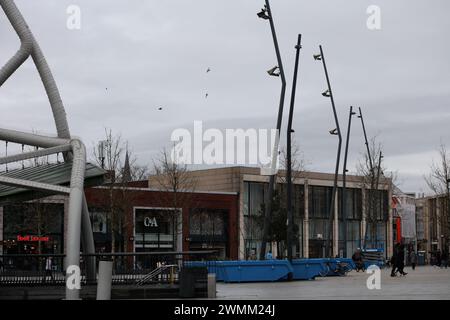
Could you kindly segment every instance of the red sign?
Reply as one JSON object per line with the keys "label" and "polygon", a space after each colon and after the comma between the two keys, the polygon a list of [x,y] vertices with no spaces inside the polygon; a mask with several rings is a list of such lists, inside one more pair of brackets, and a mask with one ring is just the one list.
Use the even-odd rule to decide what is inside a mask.
{"label": "red sign", "polygon": [[26,241],[37,242],[37,241],[42,242],[47,242],[49,241],[49,237],[47,236],[36,236],[30,235],[22,236],[18,235],[17,237],[17,241],[22,242]]}

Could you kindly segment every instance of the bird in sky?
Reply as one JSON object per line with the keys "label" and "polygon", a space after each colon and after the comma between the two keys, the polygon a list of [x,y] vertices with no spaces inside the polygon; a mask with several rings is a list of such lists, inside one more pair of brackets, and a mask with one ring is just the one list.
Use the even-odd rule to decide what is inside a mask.
{"label": "bird in sky", "polygon": [[206,73],[209,73],[211,70],[208,66]]}
{"label": "bird in sky", "polygon": [[206,93],[205,98],[208,98],[208,95],[210,94]]}
{"label": "bird in sky", "polygon": [[160,107],[159,106],[158,110],[162,110],[164,108]]}

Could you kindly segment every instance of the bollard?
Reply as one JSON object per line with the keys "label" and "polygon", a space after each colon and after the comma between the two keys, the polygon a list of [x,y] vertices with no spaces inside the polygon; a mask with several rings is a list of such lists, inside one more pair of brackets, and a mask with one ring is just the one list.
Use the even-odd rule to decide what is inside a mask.
{"label": "bollard", "polygon": [[208,294],[208,298],[216,298],[216,274],[214,273],[208,273],[207,280],[207,286]]}
{"label": "bollard", "polygon": [[112,261],[100,261],[99,264],[98,280],[97,287],[97,300],[110,300],[111,298],[112,271],[113,263]]}

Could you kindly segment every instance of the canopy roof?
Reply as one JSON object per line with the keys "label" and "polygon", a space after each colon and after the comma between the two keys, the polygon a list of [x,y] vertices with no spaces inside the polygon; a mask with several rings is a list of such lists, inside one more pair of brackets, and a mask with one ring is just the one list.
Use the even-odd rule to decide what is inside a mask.
{"label": "canopy roof", "polygon": [[[52,164],[40,165],[38,166],[21,169],[12,170],[6,173],[2,173],[1,176],[39,182],[48,184],[64,186],[68,186],[70,182],[72,170],[72,165],[69,161],[68,163]],[[13,201],[29,199],[52,195],[50,192],[38,192],[22,188],[8,186],[0,184],[0,204]],[[94,186],[102,184],[106,171],[99,167],[90,163],[86,163],[85,182],[85,186]]]}

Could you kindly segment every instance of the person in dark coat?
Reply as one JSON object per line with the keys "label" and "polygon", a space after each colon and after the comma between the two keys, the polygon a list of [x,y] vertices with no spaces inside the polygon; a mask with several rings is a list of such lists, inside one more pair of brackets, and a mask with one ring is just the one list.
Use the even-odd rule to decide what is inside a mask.
{"label": "person in dark coat", "polygon": [[407,275],[407,273],[403,271],[404,267],[405,252],[405,248],[403,244],[401,244],[398,249],[396,262],[397,266],[397,271],[402,275]]}
{"label": "person in dark coat", "polygon": [[441,263],[440,267],[443,268],[444,266],[447,270],[448,264],[448,252],[444,249],[443,251],[442,249],[441,259]]}
{"label": "person in dark coat", "polygon": [[352,259],[355,264],[356,268],[356,271],[359,272],[360,270],[364,271],[364,265],[362,253],[360,248],[358,248],[354,253],[352,256]]}
{"label": "person in dark coat", "polygon": [[410,254],[410,259],[411,265],[413,270],[415,270],[416,265],[417,261],[417,256],[414,250],[412,250]]}
{"label": "person in dark coat", "polygon": [[436,256],[436,264],[439,268],[441,265],[441,261],[442,263],[441,256],[441,252],[439,251],[437,251]]}
{"label": "person in dark coat", "polygon": [[391,275],[391,277],[395,277],[397,272],[397,268],[398,254],[400,244],[398,243],[394,246],[393,253],[393,254],[390,261],[392,266]]}

